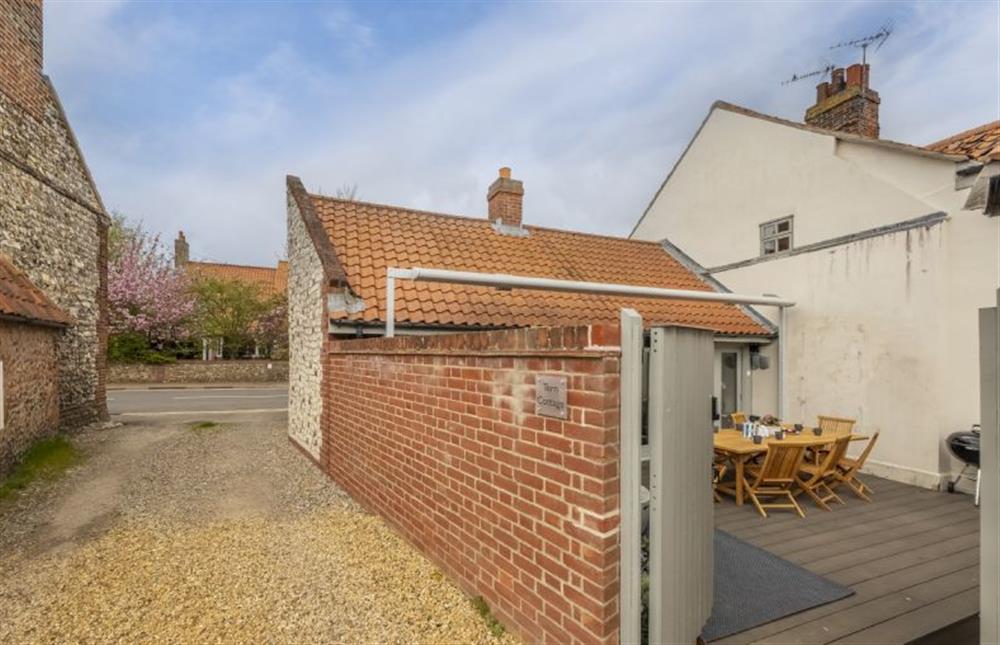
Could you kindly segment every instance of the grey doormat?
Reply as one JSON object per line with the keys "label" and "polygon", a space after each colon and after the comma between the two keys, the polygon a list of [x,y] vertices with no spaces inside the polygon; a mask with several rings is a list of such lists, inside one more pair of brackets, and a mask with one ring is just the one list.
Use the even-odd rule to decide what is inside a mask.
{"label": "grey doormat", "polygon": [[790,562],[717,529],[715,533],[714,611],[703,629],[703,638],[707,641],[716,640],[795,613],[841,599],[854,594],[852,590],[808,571]]}

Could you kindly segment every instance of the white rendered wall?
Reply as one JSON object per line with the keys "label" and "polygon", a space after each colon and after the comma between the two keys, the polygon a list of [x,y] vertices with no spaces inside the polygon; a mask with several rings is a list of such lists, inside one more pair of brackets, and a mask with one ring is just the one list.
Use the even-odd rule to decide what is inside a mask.
{"label": "white rendered wall", "polygon": [[[820,414],[857,418],[862,432],[882,431],[880,442],[872,458],[871,471],[927,487],[937,486],[941,474],[951,472],[954,466],[941,440],[948,434],[979,422],[977,309],[989,305],[998,283],[1000,219],[967,212],[934,226],[889,234],[819,251],[763,262],[715,275],[728,287],[741,293],[766,288],[798,302],[788,311],[787,384],[790,417],[810,423]],[[755,372],[754,395],[756,412],[767,410],[768,388],[759,383],[767,372]]]}
{"label": "white rendered wall", "polygon": [[[794,245],[799,246],[926,215],[943,209],[936,191],[954,185],[954,164],[860,144],[839,143],[833,136],[818,134],[723,110],[715,109],[632,236],[637,239],[658,240],[666,238],[707,268],[759,256],[759,223],[794,214]],[[926,184],[928,175],[932,176],[925,200],[905,191],[915,183]]]}

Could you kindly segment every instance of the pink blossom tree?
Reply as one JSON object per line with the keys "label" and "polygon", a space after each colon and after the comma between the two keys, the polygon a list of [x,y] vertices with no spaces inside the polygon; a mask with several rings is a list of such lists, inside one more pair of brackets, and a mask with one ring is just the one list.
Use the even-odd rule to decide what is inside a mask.
{"label": "pink blossom tree", "polygon": [[187,337],[186,324],[194,312],[194,300],[186,272],[175,267],[163,248],[158,235],[150,235],[138,227],[127,227],[119,216],[114,223],[121,228],[111,237],[114,248],[109,249],[108,290],[110,328],[111,334],[140,334],[154,344],[179,341]]}

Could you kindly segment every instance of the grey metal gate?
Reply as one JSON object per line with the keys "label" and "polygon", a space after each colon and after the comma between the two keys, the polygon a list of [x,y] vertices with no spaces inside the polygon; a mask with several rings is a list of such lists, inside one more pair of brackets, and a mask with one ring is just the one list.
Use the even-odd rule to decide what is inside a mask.
{"label": "grey metal gate", "polygon": [[998,306],[980,310],[981,391],[980,500],[981,541],[980,576],[980,641],[984,644],[1000,644],[1000,408],[1000,327],[1000,289],[997,294]]}
{"label": "grey metal gate", "polygon": [[[711,612],[713,576],[713,504],[711,490],[712,431],[711,402],[713,387],[713,333],[705,330],[674,326],[652,328],[649,333],[648,384],[649,489],[649,643],[694,643]],[[621,643],[639,643],[641,632],[641,570],[642,508],[643,332],[641,319],[633,310],[622,311],[621,410]]]}

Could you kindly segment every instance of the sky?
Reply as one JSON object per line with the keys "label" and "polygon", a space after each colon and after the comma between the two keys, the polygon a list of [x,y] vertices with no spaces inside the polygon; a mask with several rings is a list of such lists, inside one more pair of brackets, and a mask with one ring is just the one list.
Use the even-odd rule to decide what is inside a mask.
{"label": "sky", "polygon": [[167,244],[184,229],[194,259],[247,264],[274,264],[285,249],[285,175],[299,175],[309,191],[330,194],[354,184],[359,200],[472,216],[486,216],[486,189],[504,165],[525,185],[524,223],[626,236],[716,99],[798,121],[815,98],[815,79],[783,85],[794,73],[859,61],[860,50],[829,46],[893,24],[893,36],[870,57],[872,85],[880,94],[882,137],[921,145],[1000,118],[1000,2],[902,3],[811,2],[669,3],[252,2],[47,2],[45,6],[45,69],[56,86],[107,207],[161,235]]}

